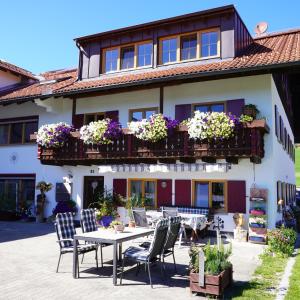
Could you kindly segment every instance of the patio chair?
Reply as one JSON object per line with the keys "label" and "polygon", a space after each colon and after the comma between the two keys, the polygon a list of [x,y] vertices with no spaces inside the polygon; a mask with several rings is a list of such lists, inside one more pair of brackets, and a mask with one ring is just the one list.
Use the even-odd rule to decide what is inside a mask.
{"label": "patio chair", "polygon": [[[58,240],[57,241],[60,247],[60,253],[56,271],[58,273],[61,257],[64,254],[69,253],[73,253],[73,246],[74,236],[76,232],[74,224],[73,216],[71,212],[66,213],[57,213],[56,218],[55,228]],[[95,251],[96,266],[98,270],[97,244],[78,244],[77,247],[79,255],[84,254],[88,252]],[[79,274],[79,263],[78,265],[78,276]]]}
{"label": "patio chair", "polygon": [[[91,208],[89,209],[82,209],[81,212],[81,221],[80,219],[82,231],[84,233],[88,232],[97,231],[97,225],[95,211],[95,210]],[[102,248],[111,245],[102,243],[100,245],[99,243],[100,248],[101,266],[102,268],[103,266],[103,253]],[[81,263],[83,263],[84,255],[83,253]]]}
{"label": "patio chair", "polygon": [[[169,223],[167,236],[163,249],[162,253],[163,267],[164,265],[164,258],[171,255],[173,256],[173,259],[175,272],[177,272],[175,257],[174,252],[174,248],[182,225],[181,223],[181,219],[180,215],[175,217],[169,217]],[[144,243],[139,246],[147,249],[150,247],[150,243]]]}
{"label": "patio chair", "polygon": [[134,207],[133,209],[132,207],[132,212],[134,220],[135,223],[137,227],[143,227],[147,228],[149,227],[146,214],[146,209],[144,208]]}
{"label": "patio chair", "polygon": [[162,219],[157,223],[155,228],[154,237],[150,246],[149,249],[147,249],[140,247],[129,247],[123,254],[123,260],[120,280],[120,284],[122,284],[122,280],[123,276],[125,261],[128,260],[136,262],[138,267],[139,267],[141,263],[145,264],[145,268],[147,266],[149,281],[152,289],[153,288],[150,269],[150,265],[158,260],[161,264],[161,257],[163,249],[165,243],[168,230],[168,226],[169,220],[167,219]]}
{"label": "patio chair", "polygon": [[163,248],[162,255],[163,265],[164,267],[164,258],[172,254],[173,258],[175,272],[177,272],[175,257],[174,252],[175,243],[176,243],[181,227],[182,227],[181,218],[180,216],[177,216],[173,217],[169,217],[169,224],[167,236],[166,241]]}
{"label": "patio chair", "polygon": [[174,217],[178,216],[178,208],[176,207],[163,207],[162,209],[163,217],[165,218]]}

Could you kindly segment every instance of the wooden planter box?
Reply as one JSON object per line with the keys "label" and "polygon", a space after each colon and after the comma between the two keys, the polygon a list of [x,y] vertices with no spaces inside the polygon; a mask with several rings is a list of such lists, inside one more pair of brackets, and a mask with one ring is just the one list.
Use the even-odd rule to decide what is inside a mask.
{"label": "wooden planter box", "polygon": [[50,159],[54,159],[57,153],[56,154],[57,150],[58,149],[44,148],[43,147],[41,154],[41,159],[45,160]]}
{"label": "wooden planter box", "polygon": [[97,146],[96,148],[91,148],[87,149],[86,154],[89,159],[96,159],[103,158],[103,156],[99,150]]}
{"label": "wooden planter box", "polygon": [[198,157],[208,156],[208,151],[209,147],[208,143],[199,143],[195,142],[193,151],[194,149],[194,154],[197,158]]}
{"label": "wooden planter box", "polygon": [[204,280],[204,285],[203,287],[199,286],[199,275],[200,274],[191,272],[190,275],[190,291],[192,292],[196,292],[218,296],[219,296],[223,295],[225,288],[232,284],[232,267],[230,267],[222,272],[218,275],[205,275]]}
{"label": "wooden planter box", "polygon": [[145,146],[143,147],[138,147],[137,151],[138,157],[144,158],[153,157],[154,157],[154,154],[152,150]]}

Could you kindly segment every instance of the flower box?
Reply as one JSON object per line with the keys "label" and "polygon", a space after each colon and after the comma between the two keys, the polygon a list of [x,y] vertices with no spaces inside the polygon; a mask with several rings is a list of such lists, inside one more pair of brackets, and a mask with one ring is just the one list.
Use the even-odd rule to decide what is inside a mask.
{"label": "flower box", "polygon": [[142,146],[144,147],[138,147],[137,151],[138,155],[138,157],[143,157],[141,158],[150,157],[154,157],[154,155],[153,151],[146,146]]}
{"label": "flower box", "polygon": [[221,272],[219,275],[210,275],[206,274],[204,278],[204,286],[199,286],[199,275],[200,274],[191,272],[190,275],[190,290],[191,292],[195,292],[214,295],[219,296],[223,295],[225,288],[232,284],[232,267],[230,267]]}
{"label": "flower box", "polygon": [[194,145],[193,149],[194,151],[194,155],[197,156],[201,157],[204,156],[208,156],[208,154],[209,144],[205,142],[204,143],[200,142],[202,143],[195,142]]}
{"label": "flower box", "polygon": [[54,159],[57,153],[57,149],[53,148],[45,148],[43,147],[41,154],[41,159],[45,160],[50,159]]}

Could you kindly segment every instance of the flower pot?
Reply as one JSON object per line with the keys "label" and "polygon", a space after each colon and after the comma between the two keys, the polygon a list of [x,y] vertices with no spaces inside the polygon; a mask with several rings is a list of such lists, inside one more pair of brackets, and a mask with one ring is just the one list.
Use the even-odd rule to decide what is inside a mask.
{"label": "flower pot", "polygon": [[195,142],[194,145],[194,155],[199,157],[208,156],[208,151],[209,147],[208,143],[199,143]]}
{"label": "flower pot", "polygon": [[136,226],[135,222],[133,221],[129,221],[128,227],[129,226],[131,228],[135,228]]}
{"label": "flower pot", "polygon": [[98,221],[99,225],[100,225],[104,227],[109,227],[111,222],[115,219],[111,216],[104,216]]}
{"label": "flower pot", "polygon": [[217,296],[219,296],[223,295],[225,288],[229,286],[232,282],[232,267],[229,267],[223,271],[218,275],[210,275],[206,274],[204,278],[204,286],[199,286],[199,275],[200,274],[191,272],[190,275],[190,290],[191,292],[195,292],[209,294]]}
{"label": "flower pot", "polygon": [[257,110],[254,108],[248,107],[244,107],[243,110],[243,114],[246,115],[253,117],[253,119],[256,119],[257,114]]}
{"label": "flower pot", "polygon": [[123,232],[125,228],[126,227],[122,224],[118,224],[120,225],[114,225],[114,230],[117,232]]}
{"label": "flower pot", "polygon": [[250,212],[251,215],[260,216],[261,215],[265,215],[265,211],[263,210],[261,210],[251,209]]}
{"label": "flower pot", "polygon": [[265,224],[255,223],[250,223],[249,226],[255,228],[265,228]]}

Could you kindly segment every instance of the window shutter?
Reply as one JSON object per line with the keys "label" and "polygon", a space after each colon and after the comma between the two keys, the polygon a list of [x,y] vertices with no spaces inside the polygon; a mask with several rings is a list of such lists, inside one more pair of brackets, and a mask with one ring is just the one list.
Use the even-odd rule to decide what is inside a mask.
{"label": "window shutter", "polygon": [[125,198],[127,197],[127,179],[113,179],[113,190],[114,194],[116,194],[120,195]]}
{"label": "window shutter", "polygon": [[[157,207],[166,206],[171,206],[172,204],[172,180],[170,179],[159,179],[161,180],[157,180]],[[161,186],[165,184],[166,185],[165,187]]]}
{"label": "window shutter", "polygon": [[175,119],[181,122],[182,121],[187,119],[191,117],[191,108],[192,110],[191,104],[182,104],[180,105],[176,105],[175,108]]}
{"label": "window shutter", "polygon": [[175,205],[180,206],[191,206],[191,180],[175,180]]}
{"label": "window shutter", "polygon": [[230,113],[236,116],[236,117],[240,117],[240,116],[242,113],[243,105],[244,107],[245,103],[244,99],[238,99],[234,100],[228,100],[226,103],[227,113]]}
{"label": "window shutter", "polygon": [[114,121],[117,121],[118,123],[119,119],[119,111],[117,110],[115,111],[109,111],[105,112],[105,118],[109,118]]}
{"label": "window shutter", "polygon": [[227,204],[229,213],[246,213],[246,182],[244,181],[228,181],[228,191],[227,198],[228,202]]}
{"label": "window shutter", "polygon": [[77,129],[78,129],[83,126],[84,120],[84,114],[78,114],[73,116],[73,122],[72,120],[73,126]]}

